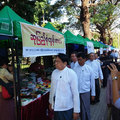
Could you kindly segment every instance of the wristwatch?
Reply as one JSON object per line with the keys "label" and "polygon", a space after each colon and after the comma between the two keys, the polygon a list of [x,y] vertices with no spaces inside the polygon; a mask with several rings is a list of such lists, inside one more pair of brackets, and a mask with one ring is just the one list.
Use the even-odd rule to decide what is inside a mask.
{"label": "wristwatch", "polygon": [[111,79],[113,80],[117,80],[119,78],[116,76]]}

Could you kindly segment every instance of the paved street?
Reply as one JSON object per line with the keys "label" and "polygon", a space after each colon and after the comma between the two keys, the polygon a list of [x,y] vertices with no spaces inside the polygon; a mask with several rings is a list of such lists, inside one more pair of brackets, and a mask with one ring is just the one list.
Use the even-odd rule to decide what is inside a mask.
{"label": "paved street", "polygon": [[100,102],[94,105],[91,105],[90,109],[91,113],[91,120],[107,120],[107,111],[106,98],[106,88],[101,88],[100,101]]}
{"label": "paved street", "polygon": [[107,120],[107,110],[106,97],[106,88],[101,88],[100,101],[100,102],[94,105],[91,105],[90,109],[91,113],[91,120]]}
{"label": "paved street", "polygon": [[106,97],[106,88],[101,88],[100,102],[94,105],[91,105],[91,109],[90,107],[91,113],[91,120],[107,120],[107,110]]}

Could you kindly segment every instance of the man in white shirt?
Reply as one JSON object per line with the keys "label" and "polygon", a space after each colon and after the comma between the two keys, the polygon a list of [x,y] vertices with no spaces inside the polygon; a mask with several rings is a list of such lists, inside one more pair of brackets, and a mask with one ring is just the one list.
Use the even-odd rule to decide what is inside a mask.
{"label": "man in white shirt", "polygon": [[89,56],[89,60],[86,61],[86,64],[90,66],[93,70],[95,78],[95,92],[96,90],[95,103],[96,103],[100,101],[99,99],[100,95],[100,90],[99,79],[99,77],[102,82],[103,78],[103,75],[100,64],[97,60],[94,60],[94,53],[90,53]]}
{"label": "man in white shirt", "polygon": [[51,80],[51,87],[49,101],[50,105],[49,108],[54,110],[54,120],[77,120],[79,115],[80,109],[80,103],[78,89],[78,79],[76,73],[71,69],[67,67],[68,59],[68,57],[64,54],[60,53],[56,58],[55,64],[56,68],[52,73]]}
{"label": "man in white shirt", "polygon": [[70,65],[71,69],[73,69],[78,63],[76,54],[78,53],[74,52],[72,53],[71,54],[71,59],[72,61]]}
{"label": "man in white shirt", "polygon": [[118,57],[118,53],[115,49],[114,57],[115,55],[115,62],[117,62]]}
{"label": "man in white shirt", "polygon": [[91,92],[92,100],[94,100],[95,92],[95,83],[93,71],[89,66],[85,64],[86,58],[85,54],[83,53],[78,53],[77,57],[78,59],[78,64],[74,69],[74,70],[77,74],[78,78],[78,83],[79,87],[78,87],[80,98],[81,108],[80,106],[81,110],[81,120],[90,120],[90,90]]}

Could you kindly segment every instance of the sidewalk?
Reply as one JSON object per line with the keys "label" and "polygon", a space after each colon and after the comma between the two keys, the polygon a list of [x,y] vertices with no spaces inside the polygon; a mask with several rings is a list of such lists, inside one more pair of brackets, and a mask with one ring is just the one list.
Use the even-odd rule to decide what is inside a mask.
{"label": "sidewalk", "polygon": [[107,110],[106,97],[106,88],[101,88],[100,98],[100,102],[94,105],[91,105],[90,109],[91,113],[91,120],[107,120]]}
{"label": "sidewalk", "polygon": [[91,120],[107,120],[107,110],[106,97],[106,88],[101,88],[100,98],[100,102],[95,104],[96,105],[91,105],[90,108]]}
{"label": "sidewalk", "polygon": [[[90,112],[91,116],[91,120],[107,120],[107,110],[106,97],[106,88],[101,88],[100,98],[100,102],[95,104],[96,105],[92,105],[90,106],[90,110],[91,114]],[[79,118],[78,120],[80,120]]]}

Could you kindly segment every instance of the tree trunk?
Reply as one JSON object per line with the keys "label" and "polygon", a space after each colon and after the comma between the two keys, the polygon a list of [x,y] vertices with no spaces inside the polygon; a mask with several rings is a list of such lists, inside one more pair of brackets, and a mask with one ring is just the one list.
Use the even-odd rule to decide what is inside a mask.
{"label": "tree trunk", "polygon": [[108,45],[112,45],[113,43],[113,38],[111,37],[111,33],[109,29],[108,31],[108,39],[109,37]]}
{"label": "tree trunk", "polygon": [[82,2],[81,11],[80,18],[81,20],[84,33],[84,37],[86,37],[90,39],[91,39],[90,25],[90,15],[88,6],[89,0],[81,0]]}
{"label": "tree trunk", "polygon": [[106,44],[107,43],[106,39],[107,33],[106,35],[106,31],[104,27],[98,24],[95,24],[97,29],[99,30],[100,37],[100,41],[101,41]]}
{"label": "tree trunk", "polygon": [[105,44],[107,44],[106,37],[106,32],[104,30],[104,29],[100,31],[101,36],[100,37],[100,41],[101,41]]}

